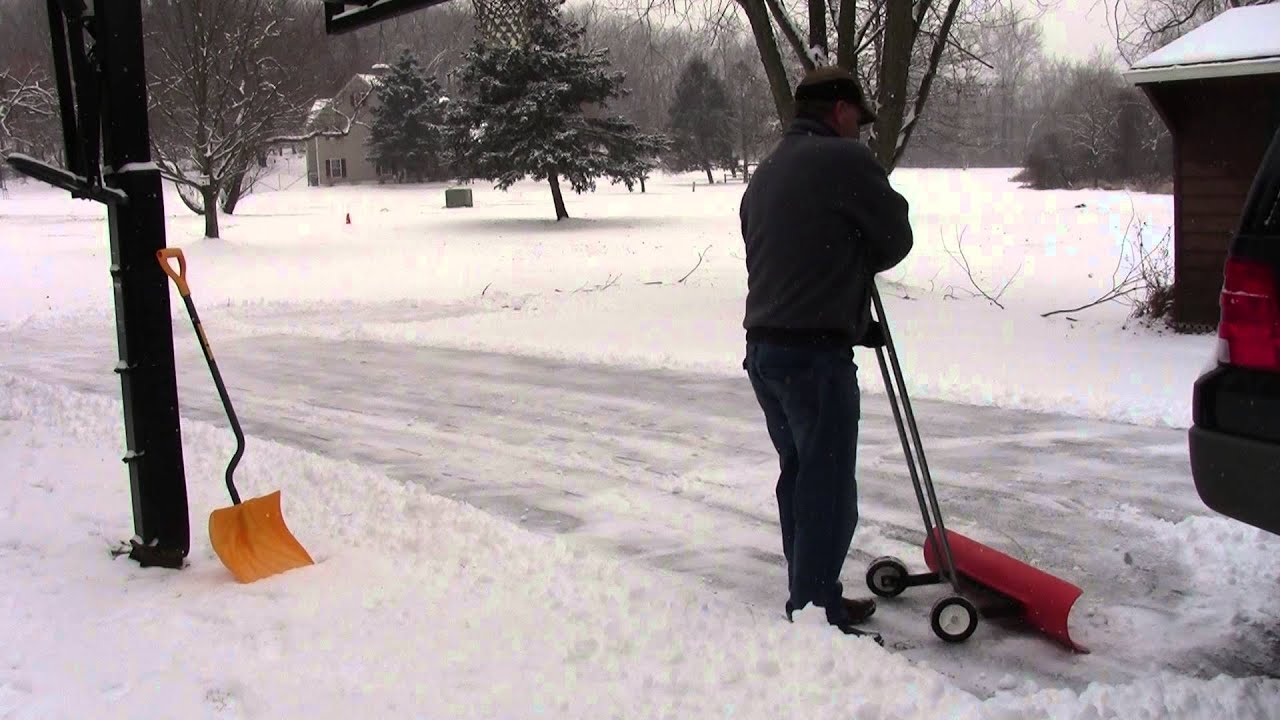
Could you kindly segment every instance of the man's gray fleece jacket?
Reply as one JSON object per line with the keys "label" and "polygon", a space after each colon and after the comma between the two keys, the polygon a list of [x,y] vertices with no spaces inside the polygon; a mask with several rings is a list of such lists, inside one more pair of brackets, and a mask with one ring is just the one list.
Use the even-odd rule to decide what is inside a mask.
{"label": "man's gray fleece jacket", "polygon": [[740,207],[741,228],[745,243],[748,284],[744,323],[748,340],[851,346],[863,337],[870,320],[870,281],[874,274],[892,268],[905,258],[914,244],[906,200],[890,186],[887,174],[867,147],[857,140],[842,138],[822,122],[800,117],[792,125],[770,155],[759,164],[743,196]]}

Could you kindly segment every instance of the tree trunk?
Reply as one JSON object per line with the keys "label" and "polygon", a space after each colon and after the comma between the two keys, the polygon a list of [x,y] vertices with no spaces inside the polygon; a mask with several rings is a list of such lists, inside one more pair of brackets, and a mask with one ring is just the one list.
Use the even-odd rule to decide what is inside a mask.
{"label": "tree trunk", "polygon": [[712,172],[712,168],[709,166],[705,166],[704,169],[706,173],[709,185],[714,185],[714,180]]}
{"label": "tree trunk", "polygon": [[219,238],[218,211],[218,186],[214,185],[208,185],[201,188],[203,198],[205,225],[205,237],[214,239]]}
{"label": "tree trunk", "polygon": [[223,195],[222,211],[229,215],[233,214],[238,203],[244,194],[243,184],[245,173],[241,172],[232,176],[226,183],[226,191]]}
{"label": "tree trunk", "polygon": [[810,30],[809,47],[810,53],[815,53],[820,49],[822,56],[821,60],[825,61],[829,54],[826,21],[826,3],[822,0],[808,0]]}
{"label": "tree trunk", "polygon": [[646,192],[646,181],[644,177],[640,177],[639,181],[642,194]]}
{"label": "tree trunk", "polygon": [[815,64],[808,50],[805,39],[801,37],[789,10],[783,6],[783,0],[764,0],[769,13],[786,43],[790,45],[805,72],[814,68]]}
{"label": "tree trunk", "polygon": [[914,28],[912,13],[912,0],[887,0],[884,36],[884,47],[879,75],[877,100],[879,108],[872,148],[882,165],[888,170],[892,169],[898,141],[904,122],[907,88],[911,63]]}
{"label": "tree trunk", "polygon": [[[879,58],[877,81],[878,119],[870,145],[885,167],[891,170],[907,147],[921,117],[959,9],[960,0],[948,0],[942,23],[937,31],[925,33],[923,18],[917,27],[917,17],[928,13],[933,0],[924,0],[917,6],[910,0],[882,0],[887,6],[883,28],[869,34],[867,56]],[[774,22],[802,68],[811,68],[813,63],[792,16],[780,0],[735,0],[746,13],[782,126],[788,126],[795,115],[792,89],[779,49]],[[853,72],[857,66],[858,19],[854,0],[841,0],[837,21],[837,62]],[[911,83],[911,62],[924,47],[921,37],[927,37],[933,42],[915,100],[908,113],[908,87]]]}
{"label": "tree trunk", "polygon": [[890,172],[904,152],[919,122],[928,101],[932,85],[959,8],[961,0],[950,0],[948,7],[928,59],[923,78],[920,83],[910,121],[900,131],[901,136],[889,167]]}
{"label": "tree trunk", "polygon": [[569,218],[558,180],[558,174],[553,172],[548,175],[548,181],[550,185],[553,197],[555,208],[557,221]]}
{"label": "tree trunk", "polygon": [[773,97],[778,117],[784,129],[794,117],[794,101],[790,84],[771,24],[769,13],[764,0],[737,0],[747,15]]}
{"label": "tree trunk", "polygon": [[856,53],[857,31],[856,4],[854,0],[840,0],[839,12],[837,22],[837,64],[846,69],[857,76],[857,62]]}

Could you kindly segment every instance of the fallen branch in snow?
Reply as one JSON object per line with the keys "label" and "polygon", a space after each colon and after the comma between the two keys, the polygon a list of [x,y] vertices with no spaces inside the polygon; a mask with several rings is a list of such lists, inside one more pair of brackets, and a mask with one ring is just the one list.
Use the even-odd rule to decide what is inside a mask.
{"label": "fallen branch in snow", "polygon": [[1021,262],[1015,273],[1011,276],[994,296],[981,287],[974,275],[972,268],[963,249],[963,241],[966,228],[960,230],[957,240],[958,257],[944,244],[944,249],[951,258],[958,263],[966,273],[970,282],[980,295],[1001,309],[1005,309],[999,300],[1021,271],[1023,266]]}
{"label": "fallen branch in snow", "polygon": [[941,268],[940,268],[930,280],[930,284],[929,293],[931,294],[936,291],[936,280],[938,276],[941,272]]}
{"label": "fallen branch in snow", "polygon": [[708,252],[711,246],[709,246],[699,253],[699,257],[697,262],[693,268],[683,277],[677,281],[677,284],[681,284],[697,270],[703,262],[706,252]]}
{"label": "fallen branch in snow", "polygon": [[488,283],[484,288],[479,296],[484,297],[487,291],[492,284],[493,283]]}
{"label": "fallen branch in snow", "polygon": [[1089,309],[1093,307],[1113,301],[1130,294],[1138,289],[1136,286],[1130,286],[1123,289],[1114,288],[1098,299],[1084,305],[1068,309],[1063,309],[1042,313],[1041,317],[1046,318],[1060,314],[1071,313]]}
{"label": "fallen branch in snow", "polygon": [[579,292],[595,292],[605,290],[615,285],[620,278],[621,274],[615,275],[610,275],[605,284],[596,286],[592,288],[588,288],[586,284],[582,285],[571,293],[575,294]]}
{"label": "fallen branch in snow", "polygon": [[[1132,236],[1136,215],[1136,208],[1132,213],[1125,232],[1126,243],[1122,246],[1113,275],[1112,287],[1093,301],[1077,307],[1046,312],[1040,316],[1046,318],[1055,315],[1078,312],[1114,301],[1124,302],[1132,307],[1131,318],[1158,318],[1168,313],[1172,300],[1172,266],[1169,254],[1170,235],[1168,230],[1160,241],[1148,250],[1142,236],[1145,223],[1137,229],[1136,237]],[[1121,276],[1127,258],[1131,264]],[[1143,295],[1135,300],[1134,295],[1139,293]]]}
{"label": "fallen branch in snow", "polygon": [[[912,301],[919,299],[910,295],[910,290],[915,289],[923,291],[923,287],[914,287],[906,283],[907,270],[903,269],[900,276],[897,280],[891,281],[891,285],[898,287],[901,292],[900,299]],[[931,278],[928,293],[931,294],[935,291],[935,280],[942,270],[941,269]]]}

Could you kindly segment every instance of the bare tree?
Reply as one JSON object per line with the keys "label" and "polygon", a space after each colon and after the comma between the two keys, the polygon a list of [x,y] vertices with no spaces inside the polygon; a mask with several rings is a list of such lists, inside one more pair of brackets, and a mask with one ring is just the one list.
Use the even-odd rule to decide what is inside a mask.
{"label": "bare tree", "polygon": [[972,55],[961,54],[959,61],[942,63],[937,72],[929,102],[929,109],[917,122],[911,145],[900,155],[899,164],[910,162],[935,166],[955,166],[988,165],[1000,157],[998,94],[998,60],[985,52],[985,32],[998,21],[993,19],[976,22],[965,17],[965,22],[957,22],[953,30],[953,39],[960,48],[973,48]]}
{"label": "bare tree", "polygon": [[719,45],[718,58],[729,93],[731,106],[730,129],[735,148],[735,156],[745,177],[748,173],[748,166],[764,152],[767,139],[777,136],[779,129],[776,116],[770,111],[768,87],[758,62],[754,57],[754,48],[748,39],[724,34]]}
{"label": "bare tree", "polygon": [[1058,108],[1068,147],[1079,160],[1087,176],[1096,185],[1103,178],[1118,152],[1118,135],[1120,107],[1115,99],[1124,90],[1119,77],[1103,57],[1098,56],[1090,63],[1077,68],[1071,86],[1072,92],[1067,103]]}
{"label": "bare tree", "polygon": [[878,118],[868,142],[886,168],[892,169],[902,156],[922,118],[940,69],[952,63],[978,62],[981,58],[955,38],[958,26],[980,21],[990,0],[824,0],[713,0],[695,3],[690,0],[614,0],[642,16],[663,15],[682,18],[692,26],[699,22],[712,26],[718,32],[735,26],[742,19],[750,30],[779,122],[787,125],[794,115],[792,88],[796,77],[813,66],[833,61],[856,72],[878,104]]}
{"label": "bare tree", "polygon": [[0,0],[0,152],[21,152],[46,161],[56,161],[62,145],[61,126],[56,120],[58,110],[49,43],[46,3],[33,0]]}
{"label": "bare tree", "polygon": [[186,207],[205,217],[205,237],[219,238],[218,202],[229,191],[238,196],[244,176],[263,154],[272,138],[299,125],[302,114],[296,91],[295,70],[279,60],[288,23],[290,4],[281,0],[155,0],[147,5],[149,93],[156,160],[166,178],[174,182]]}
{"label": "bare tree", "polygon": [[6,71],[12,76],[23,76],[33,72],[38,76],[49,77],[53,76],[46,2],[39,0],[0,0],[0,70]]}
{"label": "bare tree", "polygon": [[[980,30],[979,51],[992,64],[992,96],[998,144],[1007,151],[1013,146],[1023,113],[1023,91],[1042,53],[1042,30],[1038,21],[1025,8],[1012,4],[997,6],[991,21]],[[1021,160],[1021,151],[1014,156]],[[1018,150],[1023,149],[1018,142]]]}
{"label": "bare tree", "polygon": [[1047,63],[1041,69],[1028,102],[1037,109],[1039,116],[1031,131],[1022,179],[1041,189],[1079,187],[1087,184],[1097,187],[1104,183],[1151,186],[1167,180],[1171,172],[1171,143],[1168,131],[1140,92],[1124,82],[1110,56],[1099,54],[1087,63]]}
{"label": "bare tree", "polygon": [[611,103],[611,107],[648,132],[657,132],[665,128],[669,115],[673,93],[680,71],[700,43],[680,28],[657,27],[647,22],[630,19],[601,5],[593,4],[572,9],[571,15],[587,28],[587,43],[594,47],[608,47],[612,67],[625,73],[627,94]]}
{"label": "bare tree", "polygon": [[48,83],[32,70],[18,78],[0,69],[0,155],[17,150],[27,152],[32,144],[23,130],[45,122],[54,116],[57,108],[56,93],[48,87]]}

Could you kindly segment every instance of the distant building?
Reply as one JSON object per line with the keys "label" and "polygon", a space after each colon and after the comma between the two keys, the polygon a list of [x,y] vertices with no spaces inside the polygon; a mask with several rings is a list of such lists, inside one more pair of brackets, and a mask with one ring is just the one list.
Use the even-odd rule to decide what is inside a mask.
{"label": "distant building", "polygon": [[306,152],[308,185],[321,186],[377,181],[386,177],[367,157],[368,151],[366,144],[370,136],[369,124],[374,110],[378,105],[377,89],[383,76],[390,70],[389,66],[380,63],[373,66],[371,73],[354,75],[334,97],[316,100],[307,118],[305,132],[309,133],[318,129],[341,130],[350,125],[350,133],[339,137],[316,136],[307,141]]}

